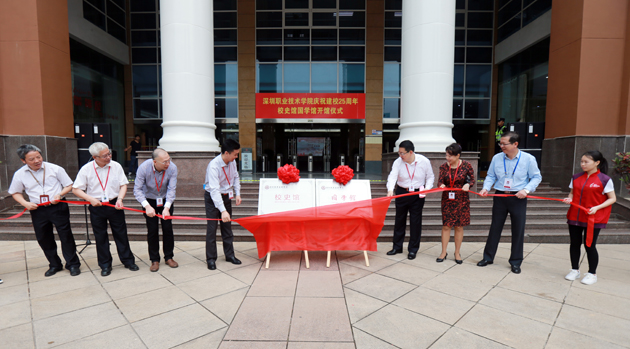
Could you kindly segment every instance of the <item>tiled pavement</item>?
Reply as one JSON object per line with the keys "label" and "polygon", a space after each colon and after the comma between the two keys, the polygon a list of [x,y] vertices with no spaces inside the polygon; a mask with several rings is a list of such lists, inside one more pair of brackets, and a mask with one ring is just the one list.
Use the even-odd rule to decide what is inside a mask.
{"label": "tiled pavement", "polygon": [[[474,266],[481,257],[483,243],[464,243],[462,249],[463,265],[456,265],[452,258],[452,244],[449,249],[449,259],[443,263],[434,262],[441,248],[435,243],[422,243],[418,257],[410,262],[405,255],[386,256],[390,243],[379,244],[379,252],[370,253],[370,267],[365,267],[363,255],[360,251],[339,251],[333,254],[331,268],[325,268],[325,253],[310,252],[310,269],[306,269],[302,252],[273,252],[269,270],[258,257],[255,242],[236,242],[237,257],[244,263],[237,267],[219,258],[216,271],[206,270],[204,242],[177,242],[175,257],[181,267],[172,270],[163,263],[158,273],[150,273],[145,242],[131,242],[141,271],[133,272],[124,269],[114,254],[115,267],[111,275],[103,278],[96,263],[95,249],[90,245],[82,255],[82,275],[73,278],[65,270],[52,277],[43,277],[48,264],[35,241],[0,241],[0,277],[5,281],[0,287],[0,348],[342,348],[615,348],[630,347],[630,245],[599,245],[600,256],[599,281],[591,287],[562,279],[569,270],[568,246],[563,244],[525,244],[526,256],[520,276],[510,273],[508,265],[509,244],[502,244],[493,265],[482,268]],[[584,259],[582,270],[588,269]]]}

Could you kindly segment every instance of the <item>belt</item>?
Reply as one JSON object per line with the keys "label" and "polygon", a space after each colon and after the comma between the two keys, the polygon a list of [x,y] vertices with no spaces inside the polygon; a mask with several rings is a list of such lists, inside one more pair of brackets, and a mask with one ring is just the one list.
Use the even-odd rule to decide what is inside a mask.
{"label": "belt", "polygon": [[405,190],[408,192],[412,192],[419,191],[421,190],[418,188],[416,188],[412,191],[409,190],[409,188],[402,187],[398,185],[397,186],[397,187]]}
{"label": "belt", "polygon": [[515,194],[519,191],[505,191],[495,190],[495,193],[498,194]]}

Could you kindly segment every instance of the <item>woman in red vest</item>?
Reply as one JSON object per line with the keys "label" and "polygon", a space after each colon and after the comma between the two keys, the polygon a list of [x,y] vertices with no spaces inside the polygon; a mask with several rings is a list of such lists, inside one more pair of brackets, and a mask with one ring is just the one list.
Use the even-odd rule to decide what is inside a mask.
{"label": "woman in red vest", "polygon": [[[567,215],[570,237],[570,254],[572,269],[564,278],[570,281],[574,281],[580,276],[579,263],[582,238],[584,234],[584,243],[589,265],[589,271],[580,282],[589,286],[597,281],[596,270],[598,262],[598,253],[596,249],[596,241],[601,228],[605,228],[611,213],[611,206],[616,200],[613,183],[610,177],[605,174],[608,168],[606,160],[598,150],[585,152],[581,159],[581,167],[584,172],[573,175],[570,187],[571,191],[568,197],[563,200],[567,204],[574,203],[591,209],[587,214],[575,206],[569,208]],[[595,222],[592,237],[587,231],[588,215],[595,215]]]}

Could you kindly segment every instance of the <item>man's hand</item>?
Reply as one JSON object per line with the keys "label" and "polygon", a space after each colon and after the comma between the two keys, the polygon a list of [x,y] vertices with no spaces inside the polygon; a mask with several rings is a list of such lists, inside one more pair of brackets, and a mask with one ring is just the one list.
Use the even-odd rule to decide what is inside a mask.
{"label": "man's hand", "polygon": [[53,201],[52,199],[51,204],[55,205],[58,204],[61,199],[61,196],[60,195],[56,195],[53,197]]}
{"label": "man's hand", "polygon": [[102,202],[99,200],[95,198],[92,197],[88,200],[92,206],[102,206]]}
{"label": "man's hand", "polygon": [[514,195],[518,198],[521,199],[522,199],[526,198],[528,194],[526,193],[524,189],[519,191]]}
{"label": "man's hand", "polygon": [[118,210],[122,210],[124,206],[122,201],[123,200],[119,198],[116,203],[115,206],[116,209]]}
{"label": "man's hand", "polygon": [[34,203],[30,202],[26,202],[24,205],[29,211],[36,210],[38,207],[38,205]]}
{"label": "man's hand", "polygon": [[162,214],[163,217],[166,217],[171,215],[169,210],[170,209],[165,207]]}
{"label": "man's hand", "polygon": [[394,192],[392,191],[388,191],[387,193],[387,197],[390,197],[394,195]]}
{"label": "man's hand", "polygon": [[227,211],[223,211],[221,214],[222,221],[225,222],[230,222],[231,220],[229,213]]}
{"label": "man's hand", "polygon": [[486,189],[482,189],[479,193],[480,195],[484,197],[488,195],[488,191]]}
{"label": "man's hand", "polygon": [[445,188],[446,186],[447,185],[443,184],[438,187],[440,188]]}
{"label": "man's hand", "polygon": [[155,212],[154,208],[150,205],[148,205],[145,207],[146,215],[149,217],[155,217]]}
{"label": "man's hand", "polygon": [[242,201],[241,196],[236,196],[235,199],[236,206],[240,205]]}
{"label": "man's hand", "polygon": [[468,184],[465,184],[462,188],[463,191],[468,192],[470,188],[470,184],[466,183]]}

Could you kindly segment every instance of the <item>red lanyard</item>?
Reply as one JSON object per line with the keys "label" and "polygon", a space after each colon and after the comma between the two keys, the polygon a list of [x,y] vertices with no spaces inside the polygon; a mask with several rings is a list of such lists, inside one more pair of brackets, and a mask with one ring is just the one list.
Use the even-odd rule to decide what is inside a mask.
{"label": "red lanyard", "polygon": [[[414,170],[413,175],[409,173],[409,170],[407,164],[405,164],[407,169],[407,171],[410,179],[412,182],[415,175],[416,166],[417,162],[415,162],[414,165]],[[411,181],[410,183],[411,186]]]}
{"label": "red lanyard", "polygon": [[155,181],[158,193],[159,195],[162,186],[165,175],[165,169],[163,172],[161,181],[159,185],[158,185],[156,172],[155,169],[153,169]]}
{"label": "red lanyard", "polygon": [[222,167],[224,173],[229,186],[231,186],[231,184],[229,180],[228,176],[225,170],[225,167]]}
{"label": "red lanyard", "polygon": [[107,186],[109,175],[111,168],[111,166],[109,167],[108,168],[107,178],[106,179],[105,186],[103,186],[102,182],[98,173],[96,169],[96,165],[94,164],[93,164],[97,178],[98,178],[100,184],[103,191],[103,194],[107,194],[105,192]]}
{"label": "red lanyard", "polygon": [[[449,164],[449,172],[450,188],[454,188],[454,181],[452,177],[451,179],[451,168]],[[458,170],[461,164],[458,163],[458,165],[455,172],[454,178],[456,181]]]}

